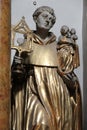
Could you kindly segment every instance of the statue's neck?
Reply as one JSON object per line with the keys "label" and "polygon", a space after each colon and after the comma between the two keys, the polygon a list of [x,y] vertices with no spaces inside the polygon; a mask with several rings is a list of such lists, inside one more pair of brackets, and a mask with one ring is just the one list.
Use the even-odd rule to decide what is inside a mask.
{"label": "statue's neck", "polygon": [[40,28],[37,27],[37,31],[36,29],[35,34],[39,36],[42,40],[44,40],[48,38],[49,30],[44,29]]}

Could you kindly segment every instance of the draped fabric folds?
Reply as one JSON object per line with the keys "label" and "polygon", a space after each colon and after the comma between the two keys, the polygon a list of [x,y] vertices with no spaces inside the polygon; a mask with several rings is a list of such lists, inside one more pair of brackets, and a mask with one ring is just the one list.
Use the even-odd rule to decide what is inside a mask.
{"label": "draped fabric folds", "polygon": [[[14,109],[16,109],[15,112],[15,118],[13,123],[14,125],[14,129],[17,130],[33,130],[36,124],[37,126],[42,125],[46,125],[49,130],[68,130],[66,129],[72,130],[72,113],[71,100],[66,86],[61,78],[58,74],[57,72],[57,68],[41,67],[34,66],[34,75],[29,76],[28,80],[27,78],[26,88],[24,87],[20,92],[16,94],[15,98],[15,102]],[[26,91],[26,95],[24,97],[24,91]],[[20,121],[18,120],[21,119]],[[25,123],[22,123],[23,122]]]}
{"label": "draped fabric folds", "polygon": [[[61,77],[58,72],[58,67],[56,66],[37,65],[28,63],[30,60],[29,59],[30,55],[27,56],[28,60],[26,60],[26,55],[24,55],[24,60],[26,61],[28,68],[26,72],[27,74],[27,76],[23,83],[22,80],[20,84],[12,82],[12,92],[11,117],[11,130],[74,130],[73,127],[73,117],[72,112],[73,114],[73,109],[71,97],[68,89],[66,85]],[[37,44],[45,47],[49,45],[56,44],[55,37],[53,34],[51,34],[49,40],[45,41],[45,46],[44,43],[36,36],[32,37],[34,44],[32,42],[32,45]],[[46,50],[43,55],[40,56],[46,55]],[[58,49],[54,50],[57,51],[57,50]],[[38,39],[38,43],[37,42]]]}

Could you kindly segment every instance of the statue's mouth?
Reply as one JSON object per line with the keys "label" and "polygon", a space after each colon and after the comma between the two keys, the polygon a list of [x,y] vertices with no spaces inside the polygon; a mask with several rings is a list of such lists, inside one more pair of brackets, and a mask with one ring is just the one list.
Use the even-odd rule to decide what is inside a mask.
{"label": "statue's mouth", "polygon": [[50,25],[49,24],[49,21],[46,21],[46,26]]}

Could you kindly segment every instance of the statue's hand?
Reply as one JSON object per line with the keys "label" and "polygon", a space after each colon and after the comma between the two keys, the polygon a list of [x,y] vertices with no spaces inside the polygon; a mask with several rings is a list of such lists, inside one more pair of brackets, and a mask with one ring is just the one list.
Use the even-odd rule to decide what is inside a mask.
{"label": "statue's hand", "polygon": [[19,56],[15,56],[14,59],[14,64],[22,64],[23,62],[23,58]]}
{"label": "statue's hand", "polygon": [[19,82],[25,79],[26,75],[26,69],[24,64],[23,63],[23,58],[19,57],[20,56],[16,56],[15,55],[14,60],[11,71],[12,73],[12,78],[15,82]]}
{"label": "statue's hand", "polygon": [[78,80],[76,76],[75,75],[72,79],[73,82],[76,82]]}

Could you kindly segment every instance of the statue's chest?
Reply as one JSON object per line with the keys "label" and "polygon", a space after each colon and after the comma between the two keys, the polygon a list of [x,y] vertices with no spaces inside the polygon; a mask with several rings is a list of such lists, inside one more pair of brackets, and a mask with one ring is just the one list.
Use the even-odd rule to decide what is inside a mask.
{"label": "statue's chest", "polygon": [[57,60],[57,55],[56,44],[54,41],[53,43],[45,45],[42,45],[33,43],[32,46],[32,51],[33,49],[32,53],[29,54],[28,60],[29,64],[37,65],[46,66],[57,66],[58,65]]}

